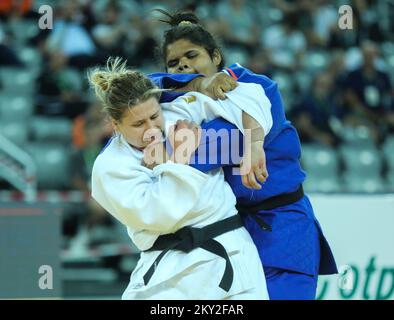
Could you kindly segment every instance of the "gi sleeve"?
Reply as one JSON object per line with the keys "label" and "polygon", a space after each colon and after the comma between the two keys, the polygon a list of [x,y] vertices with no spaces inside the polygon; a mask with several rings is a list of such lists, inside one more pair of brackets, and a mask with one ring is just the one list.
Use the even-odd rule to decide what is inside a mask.
{"label": "gi sleeve", "polygon": [[209,121],[214,119],[220,117],[234,124],[243,132],[242,117],[242,112],[245,112],[254,118],[264,129],[265,135],[268,134],[272,126],[271,104],[265,93],[263,88],[259,85],[252,83],[239,83],[238,87],[226,94],[227,99],[223,100],[214,100],[207,96],[196,92],[192,92],[184,96],[177,99],[170,104],[165,106],[166,110],[175,114],[178,119],[185,119],[193,121],[200,125],[204,121]]}
{"label": "gi sleeve", "polygon": [[[148,74],[148,76],[152,82],[153,81],[156,86],[163,89],[181,88],[182,87],[194,79],[203,75],[198,74],[176,74],[158,73]],[[160,101],[161,103],[166,102],[170,102],[174,100],[178,97],[184,94],[184,92],[170,91],[166,91],[161,94]]]}
{"label": "gi sleeve", "polygon": [[123,224],[135,230],[147,230],[160,233],[171,233],[176,225],[189,214],[193,214],[193,208],[206,181],[208,176],[195,169],[185,165],[172,163],[167,163],[156,166],[153,171],[143,168],[122,170],[117,165],[96,161],[92,176],[92,195],[94,199]]}

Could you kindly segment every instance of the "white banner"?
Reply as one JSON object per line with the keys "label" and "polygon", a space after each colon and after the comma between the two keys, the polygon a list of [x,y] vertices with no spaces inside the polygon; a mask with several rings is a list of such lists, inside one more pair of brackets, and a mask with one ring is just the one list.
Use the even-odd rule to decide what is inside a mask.
{"label": "white banner", "polygon": [[310,197],[317,217],[321,224],[324,233],[334,253],[340,274],[331,276],[320,276],[317,297],[324,300],[333,299],[339,299],[344,300],[349,299],[364,300],[387,299],[394,300],[394,195],[311,195]]}

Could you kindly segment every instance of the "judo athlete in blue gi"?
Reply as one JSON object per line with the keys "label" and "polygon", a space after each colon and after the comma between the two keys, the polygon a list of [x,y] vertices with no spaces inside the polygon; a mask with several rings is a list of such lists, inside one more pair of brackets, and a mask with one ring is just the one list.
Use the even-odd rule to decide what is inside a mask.
{"label": "judo athlete in blue gi", "polygon": [[[338,273],[334,258],[320,226],[315,217],[311,203],[303,191],[302,184],[306,176],[300,165],[301,147],[296,130],[286,118],[279,90],[276,82],[263,75],[255,74],[238,64],[224,68],[223,56],[211,34],[198,24],[198,19],[193,13],[179,13],[172,15],[165,13],[170,18],[167,22],[173,27],[165,32],[162,52],[168,73],[158,73],[149,76],[161,88],[178,88],[177,91],[165,92],[161,97],[161,102],[169,102],[184,93],[178,91],[198,91],[215,97],[223,98],[224,93],[232,89],[231,80],[219,85],[217,80],[222,76],[214,73],[221,70],[236,81],[261,85],[271,103],[273,125],[263,144],[269,177],[259,190],[251,189],[256,181],[245,183],[239,175],[234,175],[232,169],[238,163],[221,163],[220,155],[226,149],[232,155],[231,144],[223,145],[218,140],[218,163],[195,164],[192,166],[204,172],[223,166],[226,179],[230,185],[237,199],[237,208],[243,218],[244,224],[257,247],[264,268],[270,299],[289,300],[315,299],[318,276]],[[229,131],[237,127],[219,118],[201,125],[203,129],[225,129]],[[207,152],[208,148],[202,145],[196,152]],[[243,144],[239,144],[240,152]]]}

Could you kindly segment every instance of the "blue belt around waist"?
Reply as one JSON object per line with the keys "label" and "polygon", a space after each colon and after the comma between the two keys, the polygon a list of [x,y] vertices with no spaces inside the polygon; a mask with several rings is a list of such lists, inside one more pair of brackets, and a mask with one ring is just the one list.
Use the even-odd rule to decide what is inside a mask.
{"label": "blue belt around waist", "polygon": [[282,194],[266,199],[260,203],[248,206],[249,205],[243,205],[237,204],[236,207],[240,215],[244,216],[249,215],[256,221],[263,230],[272,232],[272,227],[263,220],[261,216],[258,215],[259,212],[263,210],[272,210],[276,208],[292,204],[300,200],[304,197],[304,192],[301,184],[298,189],[291,193]]}
{"label": "blue belt around waist", "polygon": [[187,253],[196,248],[201,248],[225,259],[226,263],[225,270],[220,283],[219,287],[228,292],[230,290],[233,280],[233,269],[227,253],[222,244],[214,239],[216,237],[227,232],[237,229],[243,226],[243,223],[241,218],[238,214],[233,216],[206,226],[202,228],[184,227],[176,232],[174,233],[159,236],[151,248],[145,251],[163,250],[152,265],[145,274],[143,278],[145,285],[147,285],[155,271],[156,268],[160,261],[167,252],[171,250],[178,250]]}

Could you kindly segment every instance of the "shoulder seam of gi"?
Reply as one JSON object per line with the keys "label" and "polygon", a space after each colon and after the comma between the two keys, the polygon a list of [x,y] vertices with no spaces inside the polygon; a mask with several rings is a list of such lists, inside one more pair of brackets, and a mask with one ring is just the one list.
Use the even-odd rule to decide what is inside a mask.
{"label": "shoulder seam of gi", "polygon": [[226,67],[226,72],[227,70],[229,74],[236,80],[238,80],[238,78],[235,74],[233,70],[232,70],[228,67]]}

